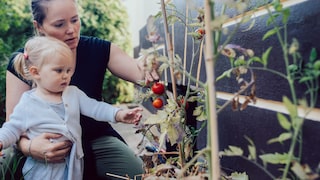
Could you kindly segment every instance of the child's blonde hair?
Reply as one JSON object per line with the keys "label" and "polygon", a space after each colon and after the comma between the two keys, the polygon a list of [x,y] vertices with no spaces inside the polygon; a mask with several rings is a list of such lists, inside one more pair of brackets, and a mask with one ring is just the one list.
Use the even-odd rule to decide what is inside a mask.
{"label": "child's blonde hair", "polygon": [[51,57],[55,56],[59,56],[65,58],[71,58],[73,57],[72,52],[68,46],[63,42],[57,39],[51,37],[43,36],[35,36],[27,41],[24,48],[24,52],[23,53],[19,53],[15,56],[14,63],[13,63],[15,71],[25,79],[28,80],[32,80],[32,78],[29,73],[29,67],[32,66],[37,66],[39,69],[45,63],[50,60]]}

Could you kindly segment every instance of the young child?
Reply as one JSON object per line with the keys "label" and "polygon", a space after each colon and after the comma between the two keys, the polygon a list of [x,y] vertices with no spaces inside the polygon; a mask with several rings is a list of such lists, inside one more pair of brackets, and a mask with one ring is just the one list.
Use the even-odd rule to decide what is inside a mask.
{"label": "young child", "polygon": [[[32,80],[34,84],[34,88],[24,93],[15,108],[9,119],[0,130],[0,150],[8,147],[18,141],[21,135],[25,133],[27,137],[31,139],[29,148],[33,138],[44,132],[58,133],[64,135],[58,141],[70,140],[73,144],[71,151],[69,156],[65,158],[65,162],[59,163],[50,163],[32,158],[32,154],[29,154],[23,168],[24,179],[55,179],[67,180],[82,179],[83,165],[83,153],[81,139],[80,114],[91,117],[99,121],[121,122],[125,123],[138,124],[141,118],[141,114],[142,108],[135,108],[131,110],[123,110],[112,106],[106,103],[97,101],[89,97],[82,91],[76,87],[69,85],[70,81],[75,69],[75,59],[69,47],[61,41],[47,37],[33,37],[25,45],[24,52],[17,55],[14,61],[14,66],[17,72],[27,80]],[[56,141],[51,139],[52,144]]]}

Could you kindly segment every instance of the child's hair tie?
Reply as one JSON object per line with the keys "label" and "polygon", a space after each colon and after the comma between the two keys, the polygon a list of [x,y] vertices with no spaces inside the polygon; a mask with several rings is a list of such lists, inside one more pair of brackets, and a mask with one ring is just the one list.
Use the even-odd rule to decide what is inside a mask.
{"label": "child's hair tie", "polygon": [[25,52],[23,55],[24,59],[27,60],[28,60],[28,54]]}

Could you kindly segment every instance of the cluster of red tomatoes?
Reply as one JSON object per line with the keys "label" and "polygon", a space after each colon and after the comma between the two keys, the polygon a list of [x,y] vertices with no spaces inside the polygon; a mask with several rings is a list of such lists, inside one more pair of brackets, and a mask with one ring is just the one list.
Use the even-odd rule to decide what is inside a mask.
{"label": "cluster of red tomatoes", "polygon": [[[163,83],[159,82],[155,82],[152,86],[151,89],[153,93],[159,96],[161,96],[165,91],[165,87]],[[158,97],[154,99],[152,103],[153,107],[154,107],[158,109],[162,107],[163,105],[163,100],[159,97]]]}
{"label": "cluster of red tomatoes", "polygon": [[[165,85],[163,83],[159,82],[155,82],[151,87],[152,92],[157,96],[153,101],[152,103],[153,107],[157,108],[158,109],[163,107],[164,103],[160,96],[162,96],[165,92]],[[178,97],[177,100],[177,102],[180,108],[184,103],[184,98],[182,97]],[[185,109],[188,109],[188,102],[186,102],[185,105]]]}

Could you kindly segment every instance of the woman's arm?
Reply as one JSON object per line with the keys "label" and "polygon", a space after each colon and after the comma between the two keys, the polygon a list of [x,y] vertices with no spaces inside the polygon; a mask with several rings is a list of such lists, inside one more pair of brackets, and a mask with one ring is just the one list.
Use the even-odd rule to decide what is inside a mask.
{"label": "woman's arm", "polygon": [[[27,156],[31,154],[34,158],[44,160],[44,152],[46,152],[46,157],[48,162],[59,162],[63,161],[66,156],[69,152],[72,144],[67,141],[56,143],[50,143],[49,138],[53,139],[61,137],[59,134],[45,133],[37,137],[36,137],[31,141],[26,137],[22,136],[18,142],[18,146],[22,153]],[[25,91],[30,90],[30,86],[18,78],[13,74],[7,70],[6,75],[6,121],[9,121],[9,117],[17,103],[19,102],[20,98]]]}
{"label": "woman's arm", "polygon": [[9,119],[9,115],[12,113],[15,106],[18,102],[19,102],[20,98],[25,91],[30,90],[30,86],[24,82],[22,81],[13,74],[11,72],[7,71],[6,74],[6,121],[10,120]]}
{"label": "woman's arm", "polygon": [[144,63],[142,60],[137,60],[131,57],[114,44],[111,44],[111,47],[109,60],[108,67],[111,72],[115,75],[121,78],[131,82],[136,83],[141,80],[145,80],[151,82],[159,79],[159,78],[156,67],[150,72],[146,70]]}

